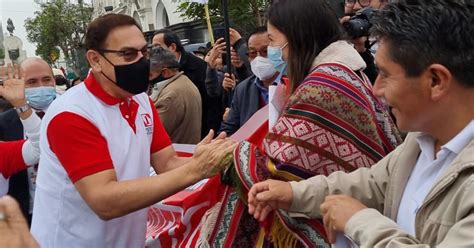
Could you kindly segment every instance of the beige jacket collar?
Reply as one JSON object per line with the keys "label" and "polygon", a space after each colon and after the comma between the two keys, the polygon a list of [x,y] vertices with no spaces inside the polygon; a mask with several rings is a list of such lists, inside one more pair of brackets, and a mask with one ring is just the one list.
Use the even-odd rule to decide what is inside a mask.
{"label": "beige jacket collar", "polygon": [[177,74],[170,78],[157,83],[155,85],[152,90],[150,97],[154,103],[155,102],[158,100],[158,99],[163,89],[176,80],[182,75],[185,73],[182,71],[181,71],[177,73]]}
{"label": "beige jacket collar", "polygon": [[[474,167],[473,160],[474,162],[474,139],[464,148],[456,158],[443,173],[437,181],[425,199],[425,201],[431,199],[442,190],[444,189],[449,182],[453,180],[464,170],[471,167]],[[398,182],[395,185],[406,185],[410,175],[415,165],[421,150],[418,143],[416,142],[416,138],[422,135],[424,135],[418,132],[409,134],[406,139],[407,144],[399,154],[397,159],[401,161],[397,165],[394,169],[392,181]],[[384,215],[389,216],[393,219],[397,219],[398,209],[404,189],[397,188],[393,188],[387,192],[387,199],[391,199],[391,212],[384,212]]]}
{"label": "beige jacket collar", "polygon": [[354,71],[358,71],[366,68],[366,64],[362,58],[356,50],[348,42],[343,40],[339,40],[330,44],[330,45],[321,51],[320,53],[315,59],[312,65],[312,69],[324,63],[339,63],[344,65],[348,67]]}

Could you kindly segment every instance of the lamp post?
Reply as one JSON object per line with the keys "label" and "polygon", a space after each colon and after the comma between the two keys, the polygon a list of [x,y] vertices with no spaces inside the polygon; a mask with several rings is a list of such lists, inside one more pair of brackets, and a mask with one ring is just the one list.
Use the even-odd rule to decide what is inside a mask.
{"label": "lamp post", "polygon": [[228,11],[227,0],[222,0],[222,9],[224,20],[224,37],[226,45],[226,52],[227,54],[226,59],[227,71],[230,75],[232,73],[231,54],[230,37],[229,28],[230,28]]}

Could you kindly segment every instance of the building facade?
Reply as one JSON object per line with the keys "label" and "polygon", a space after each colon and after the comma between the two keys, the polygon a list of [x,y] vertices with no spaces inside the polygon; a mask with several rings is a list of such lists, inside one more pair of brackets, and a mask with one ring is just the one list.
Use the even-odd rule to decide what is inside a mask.
{"label": "building facade", "polygon": [[177,0],[91,0],[94,11],[93,18],[106,13],[117,13],[129,15],[131,16],[141,25],[144,32],[160,29],[165,27],[183,22],[183,20],[176,11],[179,4]]}

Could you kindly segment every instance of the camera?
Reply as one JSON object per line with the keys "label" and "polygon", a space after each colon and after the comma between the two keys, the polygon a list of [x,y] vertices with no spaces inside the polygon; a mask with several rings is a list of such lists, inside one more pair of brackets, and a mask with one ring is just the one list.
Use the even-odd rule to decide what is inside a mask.
{"label": "camera", "polygon": [[367,36],[369,36],[369,32],[372,25],[371,20],[372,15],[377,11],[371,8],[367,7],[356,12],[355,15],[351,17],[348,21],[343,23],[343,26],[347,33],[351,38],[357,38]]}

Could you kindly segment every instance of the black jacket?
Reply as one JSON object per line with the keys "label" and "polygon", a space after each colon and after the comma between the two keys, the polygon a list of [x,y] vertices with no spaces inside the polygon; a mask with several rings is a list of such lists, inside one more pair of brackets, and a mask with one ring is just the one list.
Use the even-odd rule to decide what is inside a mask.
{"label": "black jacket", "polygon": [[234,90],[234,92],[230,112],[227,120],[222,122],[220,131],[225,131],[229,135],[235,133],[244,123],[248,121],[252,115],[258,111],[260,107],[260,93],[255,83],[256,76],[252,76],[239,83]]}
{"label": "black jacket", "polygon": [[366,64],[366,68],[363,70],[364,72],[367,76],[372,84],[373,86],[378,75],[378,73],[377,69],[375,65],[374,58],[369,49],[368,49],[363,53],[359,53],[360,55],[363,59]]}

